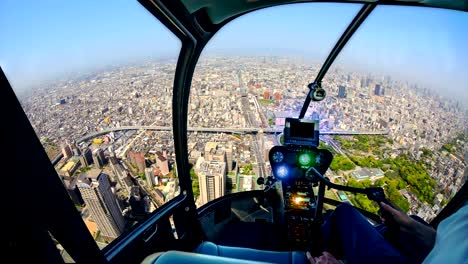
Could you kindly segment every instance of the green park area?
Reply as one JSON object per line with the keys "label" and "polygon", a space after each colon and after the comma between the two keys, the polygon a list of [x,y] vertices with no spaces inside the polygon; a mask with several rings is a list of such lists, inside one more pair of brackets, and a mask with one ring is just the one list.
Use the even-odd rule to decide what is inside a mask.
{"label": "green park area", "polygon": [[457,153],[457,151],[461,152],[462,155],[464,142],[467,142],[468,140],[468,133],[460,133],[460,134],[449,142],[443,145],[441,149],[453,154]]}
{"label": "green park area", "polygon": [[[405,189],[415,194],[421,202],[433,203],[435,182],[427,172],[427,165],[422,161],[413,159],[407,154],[402,154],[392,158],[387,154],[393,141],[382,136],[363,136],[359,135],[345,139],[337,136],[333,138],[340,143],[340,144],[347,157],[335,153],[335,157],[329,169],[339,173],[352,170],[359,166],[365,168],[378,168],[385,172],[385,177],[378,179],[373,183],[369,180],[357,181],[349,175],[347,186],[363,188],[372,187],[383,187],[389,200],[405,211],[409,210],[409,202],[401,195],[400,191]],[[376,213],[378,210],[378,205],[367,199],[366,195],[359,194],[355,195],[349,195],[351,202],[357,206],[365,210]],[[433,153],[429,150],[423,149],[423,156],[430,157]]]}
{"label": "green park area", "polygon": [[240,173],[246,175],[255,175],[255,172],[253,170],[253,165],[251,164],[246,164],[248,165],[244,165],[240,167]]}
{"label": "green park area", "polygon": [[258,100],[260,104],[274,104],[274,101],[273,100],[265,99],[260,99]]}
{"label": "green park area", "polygon": [[352,170],[356,168],[356,165],[349,159],[341,155],[335,155],[335,156],[330,166],[330,169],[334,171],[347,171]]}

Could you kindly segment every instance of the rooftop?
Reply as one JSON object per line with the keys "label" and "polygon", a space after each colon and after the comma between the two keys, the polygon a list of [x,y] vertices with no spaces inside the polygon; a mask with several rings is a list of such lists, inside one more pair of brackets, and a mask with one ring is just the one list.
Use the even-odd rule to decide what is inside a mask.
{"label": "rooftop", "polygon": [[72,160],[71,160],[65,164],[61,169],[61,171],[69,171],[75,166],[76,162],[75,162]]}
{"label": "rooftop", "polygon": [[382,177],[384,176],[384,172],[381,169],[377,168],[362,168],[362,169],[352,172],[351,175],[358,180],[368,179],[372,177],[373,178],[377,178]]}
{"label": "rooftop", "polygon": [[221,161],[204,161],[200,166],[200,171],[206,175],[213,175],[213,176],[221,174],[221,175],[225,173],[225,171],[226,163]]}
{"label": "rooftop", "polygon": [[97,179],[98,176],[102,173],[102,169],[101,169],[94,168],[90,170],[85,173],[85,177],[88,178]]}

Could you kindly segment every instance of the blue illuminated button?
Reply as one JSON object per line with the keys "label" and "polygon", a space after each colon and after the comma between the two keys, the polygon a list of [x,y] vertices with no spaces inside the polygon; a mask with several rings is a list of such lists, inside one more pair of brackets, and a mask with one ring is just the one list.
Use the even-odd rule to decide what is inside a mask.
{"label": "blue illuminated button", "polygon": [[283,162],[284,157],[283,153],[282,153],[278,151],[279,152],[275,152],[272,157],[272,160],[277,163],[281,162],[282,160]]}
{"label": "blue illuminated button", "polygon": [[276,169],[276,173],[277,177],[282,178],[286,177],[288,174],[288,168],[284,166],[280,166]]}

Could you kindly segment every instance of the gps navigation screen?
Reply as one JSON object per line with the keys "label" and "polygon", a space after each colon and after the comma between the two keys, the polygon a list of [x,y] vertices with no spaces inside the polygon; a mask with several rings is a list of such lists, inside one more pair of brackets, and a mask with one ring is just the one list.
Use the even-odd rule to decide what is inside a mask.
{"label": "gps navigation screen", "polygon": [[314,135],[315,123],[301,122],[291,122],[290,125],[290,129],[291,137],[298,138],[305,138],[314,139]]}

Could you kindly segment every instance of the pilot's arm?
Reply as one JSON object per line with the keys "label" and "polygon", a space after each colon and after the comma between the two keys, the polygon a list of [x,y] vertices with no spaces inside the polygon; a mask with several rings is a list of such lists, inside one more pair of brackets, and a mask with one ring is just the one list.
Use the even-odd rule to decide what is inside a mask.
{"label": "pilot's arm", "polygon": [[432,249],[426,258],[425,258],[423,263],[467,263],[468,259],[468,239],[465,238],[468,233],[468,204],[466,204],[455,213],[441,222],[437,228],[437,232],[431,227],[418,222],[408,216],[404,213],[385,204],[381,204],[383,209],[388,211],[393,217],[396,222],[400,224],[401,229],[411,234],[420,239],[421,243]]}
{"label": "pilot's arm", "polygon": [[[436,238],[436,230],[428,225],[425,225],[417,221],[410,217],[405,213],[388,205],[382,202],[380,204],[382,209],[388,212],[392,216],[394,221],[399,225],[401,231],[406,232],[415,237],[420,241],[422,245],[423,245],[429,249],[433,248]],[[383,218],[384,222],[389,219]]]}

